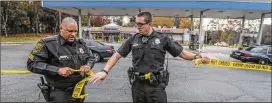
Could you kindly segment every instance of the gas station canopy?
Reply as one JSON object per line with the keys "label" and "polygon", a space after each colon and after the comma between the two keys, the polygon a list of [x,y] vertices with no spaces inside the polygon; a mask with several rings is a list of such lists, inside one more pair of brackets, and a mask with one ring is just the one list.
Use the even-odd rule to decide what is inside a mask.
{"label": "gas station canopy", "polygon": [[[98,1],[89,0],[91,1],[43,1],[41,6],[48,8],[56,10],[62,12],[74,15],[78,15],[79,20],[79,29],[81,29],[81,17],[82,15],[103,16],[133,16],[137,15],[141,11],[147,11],[152,13],[156,17],[191,17],[191,24],[193,24],[193,18],[200,18],[199,34],[198,38],[200,44],[199,49],[203,47],[204,35],[202,24],[203,22],[203,18],[209,18],[232,19],[242,19],[242,32],[239,38],[239,46],[241,46],[244,33],[244,28],[245,20],[256,19],[261,19],[259,29],[259,31],[256,44],[260,45],[261,41],[264,18],[271,18],[271,1],[267,0],[196,0],[181,0],[169,1],[167,0],[149,1],[142,0],[134,1],[123,0],[107,1],[102,0]],[[79,32],[80,39],[83,33]],[[191,25],[192,31],[193,29],[193,25]]]}
{"label": "gas station canopy", "polygon": [[[88,15],[89,12],[91,16],[92,15],[97,16],[103,15],[101,16],[134,16],[140,11],[148,11],[154,14],[152,16],[161,17],[159,16],[168,17],[188,17],[193,15],[194,19],[196,17],[200,17],[200,12],[204,10],[203,17],[206,18],[224,18],[222,19],[228,18],[233,19],[243,17],[246,19],[261,19],[261,14],[266,13],[271,13],[271,1],[259,0],[259,2],[256,0],[238,0],[234,1],[230,0],[216,0],[218,1],[210,0],[201,0],[195,1],[191,0],[171,1],[164,0],[156,1],[144,1],[140,0],[138,1],[43,1],[42,6],[62,12],[74,15],[78,15],[78,10],[81,10],[81,15]],[[265,15],[265,18],[270,18],[272,15]]]}

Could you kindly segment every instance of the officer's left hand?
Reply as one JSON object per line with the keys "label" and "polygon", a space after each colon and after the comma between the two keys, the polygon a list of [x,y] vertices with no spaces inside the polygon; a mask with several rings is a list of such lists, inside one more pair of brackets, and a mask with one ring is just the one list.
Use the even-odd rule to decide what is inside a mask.
{"label": "officer's left hand", "polygon": [[209,55],[205,53],[200,53],[201,58],[203,63],[209,63],[210,60],[216,59],[216,58]]}
{"label": "officer's left hand", "polygon": [[80,67],[80,75],[84,75],[84,70],[86,74],[87,73],[91,70],[90,66],[86,65],[84,65]]}

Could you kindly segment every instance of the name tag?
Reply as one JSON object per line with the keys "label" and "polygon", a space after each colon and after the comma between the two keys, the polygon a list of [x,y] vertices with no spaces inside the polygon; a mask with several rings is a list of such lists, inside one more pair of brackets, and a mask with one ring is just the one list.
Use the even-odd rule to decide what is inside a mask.
{"label": "name tag", "polygon": [[138,46],[138,44],[136,43],[134,43],[133,46],[134,47]]}
{"label": "name tag", "polygon": [[67,55],[63,55],[65,56],[60,56],[59,59],[60,60],[70,59],[69,58]]}

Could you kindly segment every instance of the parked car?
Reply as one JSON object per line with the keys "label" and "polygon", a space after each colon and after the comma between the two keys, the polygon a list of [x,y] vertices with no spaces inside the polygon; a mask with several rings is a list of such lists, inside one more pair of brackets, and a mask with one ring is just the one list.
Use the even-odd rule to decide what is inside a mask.
{"label": "parked car", "polygon": [[236,50],[231,53],[233,54],[230,54],[230,58],[231,57],[235,59],[239,60],[243,62],[253,62],[264,65],[271,64],[272,64],[272,52],[271,52],[272,50],[270,45],[265,45],[261,46],[255,46],[244,48],[245,49],[239,48],[239,50]]}
{"label": "parked car", "polygon": [[227,43],[223,42],[219,42],[214,44],[216,46],[220,46],[227,47],[229,45]]}
{"label": "parked car", "polygon": [[95,61],[98,62],[106,58],[108,58],[112,56],[115,52],[114,47],[103,43],[97,41],[89,40],[85,39],[84,41],[85,41],[87,46],[89,49],[93,54],[95,58]]}

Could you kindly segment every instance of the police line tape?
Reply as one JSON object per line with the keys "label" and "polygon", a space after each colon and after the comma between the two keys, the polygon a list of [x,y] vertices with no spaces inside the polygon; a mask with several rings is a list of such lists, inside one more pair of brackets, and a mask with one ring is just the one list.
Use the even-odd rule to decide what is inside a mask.
{"label": "police line tape", "polygon": [[1,74],[31,74],[33,73],[28,70],[1,70]]}
{"label": "police line tape", "polygon": [[[92,75],[94,74],[93,71],[92,72],[91,70],[87,72],[88,77],[85,78],[76,84],[73,92],[72,95],[73,98],[77,98],[82,99],[86,97],[87,96],[89,95],[85,93],[86,94],[82,94],[82,91],[84,87],[88,82],[91,78]],[[1,74],[31,74],[33,73],[27,70],[1,70]],[[73,70],[73,72],[80,72],[80,70]]]}
{"label": "police line tape", "polygon": [[[32,72],[28,70],[21,70],[23,69],[19,70],[21,69],[17,69],[15,70],[0,70],[1,72],[1,74],[32,74]],[[73,70],[73,72],[78,72],[81,70]]]}
{"label": "police line tape", "polygon": [[241,69],[256,70],[262,71],[271,72],[272,66],[265,65],[255,64],[243,63],[237,62],[233,62],[218,60],[210,60],[209,62],[205,63],[203,63],[201,59],[198,59],[194,60],[194,63],[195,67],[199,67],[201,65],[205,65],[216,66],[223,67],[236,68]]}
{"label": "police line tape", "polygon": [[[84,87],[88,82],[91,78],[92,75],[94,74],[93,71],[90,70],[87,74],[89,76],[85,78],[84,79],[77,83],[72,94],[72,97],[75,98],[83,99],[87,96],[89,95],[85,93],[86,94],[82,94],[82,91]],[[76,72],[76,70],[73,71]]]}

